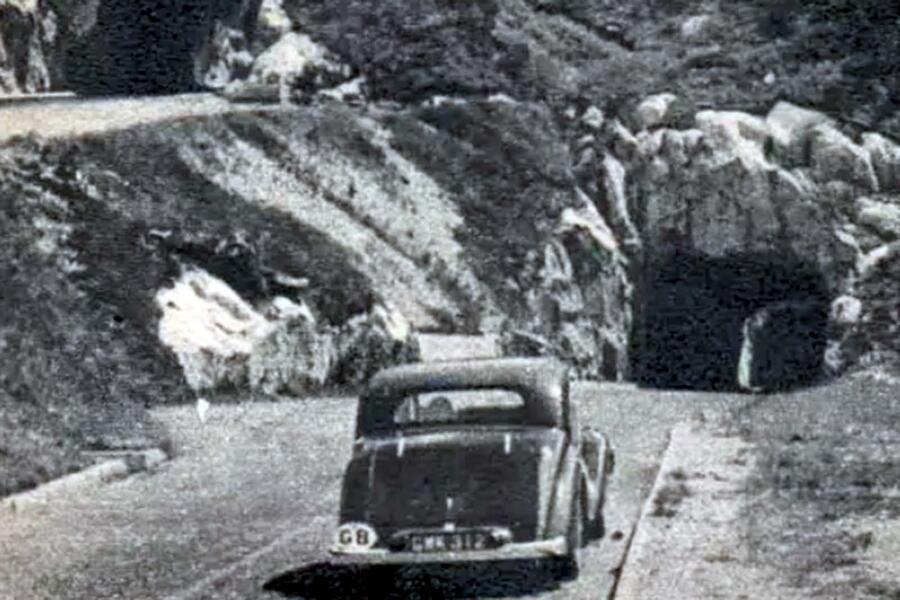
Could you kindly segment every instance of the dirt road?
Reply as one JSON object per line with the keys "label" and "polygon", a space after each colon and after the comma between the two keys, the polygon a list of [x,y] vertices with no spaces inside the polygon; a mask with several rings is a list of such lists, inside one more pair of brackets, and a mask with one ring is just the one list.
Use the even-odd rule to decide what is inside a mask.
{"label": "dirt road", "polygon": [[73,500],[59,502],[35,512],[0,515],[0,599],[229,598],[338,597],[342,589],[347,597],[473,597],[607,598],[642,503],[652,483],[671,425],[700,409],[715,410],[724,403],[742,402],[739,397],[637,390],[629,387],[582,384],[574,392],[584,408],[584,421],[607,432],[617,451],[617,468],[610,487],[607,511],[608,536],[585,549],[583,574],[575,581],[558,585],[532,569],[515,566],[477,570],[460,569],[447,580],[448,571],[405,573],[385,590],[372,588],[371,574],[329,568],[326,551],[335,523],[342,467],[350,454],[354,400],[343,398],[213,407],[208,423],[201,424],[192,406],[158,410],[155,415],[170,428],[178,456],[160,471],[115,483]]}
{"label": "dirt road", "polygon": [[0,105],[0,143],[20,135],[37,134],[44,138],[59,138],[126,129],[139,125],[194,116],[253,110],[266,106],[274,110],[280,109],[279,105],[263,105],[251,103],[231,103],[225,99],[210,93],[196,93],[168,96],[89,98],[64,98],[35,101],[23,101]]}

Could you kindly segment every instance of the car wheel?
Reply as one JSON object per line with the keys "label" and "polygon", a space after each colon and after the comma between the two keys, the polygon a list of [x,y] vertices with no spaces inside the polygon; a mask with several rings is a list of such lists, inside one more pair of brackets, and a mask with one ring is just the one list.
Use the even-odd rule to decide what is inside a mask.
{"label": "car wheel", "polygon": [[[602,510],[603,499],[601,495],[595,506],[582,506],[583,534],[583,538],[582,543],[585,545],[591,541],[602,538],[605,531]],[[588,495],[584,487],[582,487],[581,495],[583,503],[587,501]]]}
{"label": "car wheel", "polygon": [[574,504],[572,518],[567,536],[567,555],[556,559],[554,563],[554,573],[557,578],[563,580],[572,580],[578,577],[580,567],[581,549],[583,545],[584,535],[584,519],[581,498],[577,498]]}
{"label": "car wheel", "polygon": [[590,530],[591,528],[590,535],[591,539],[600,539],[604,537],[605,533],[605,523],[604,518],[598,507],[598,513],[595,518],[591,525]]}

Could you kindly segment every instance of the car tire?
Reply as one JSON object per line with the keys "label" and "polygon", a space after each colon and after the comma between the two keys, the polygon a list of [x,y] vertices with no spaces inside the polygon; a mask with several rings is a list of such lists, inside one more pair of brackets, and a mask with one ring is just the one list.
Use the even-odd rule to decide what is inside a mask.
{"label": "car tire", "polygon": [[602,512],[602,507],[597,507],[597,514],[594,520],[586,524],[587,538],[590,540],[595,540],[603,538],[605,535],[605,524]]}
{"label": "car tire", "polygon": [[566,536],[567,546],[567,555],[554,560],[554,574],[557,579],[566,581],[576,579],[579,575],[581,552],[584,540],[584,528],[583,501],[579,496],[574,503],[570,526]]}

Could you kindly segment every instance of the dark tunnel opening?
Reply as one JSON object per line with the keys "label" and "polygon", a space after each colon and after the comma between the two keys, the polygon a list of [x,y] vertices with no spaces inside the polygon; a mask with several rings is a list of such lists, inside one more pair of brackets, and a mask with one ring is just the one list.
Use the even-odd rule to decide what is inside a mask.
{"label": "dark tunnel opening", "polygon": [[634,334],[633,372],[639,385],[664,388],[726,391],[740,389],[770,391],[796,388],[814,383],[822,374],[830,298],[824,279],[818,270],[796,260],[773,255],[748,255],[714,258],[679,252],[649,265],[642,295],[644,300]]}
{"label": "dark tunnel opening", "polygon": [[235,12],[235,3],[224,0],[104,0],[97,9],[96,24],[90,32],[67,49],[64,60],[64,75],[67,88],[86,95],[123,95],[168,94],[202,90],[197,78],[195,56],[207,41],[216,19],[226,19]]}

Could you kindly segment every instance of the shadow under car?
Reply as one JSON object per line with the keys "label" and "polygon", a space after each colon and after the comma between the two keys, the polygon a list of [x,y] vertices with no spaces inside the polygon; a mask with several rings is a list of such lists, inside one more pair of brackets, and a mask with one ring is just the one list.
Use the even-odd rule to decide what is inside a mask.
{"label": "shadow under car", "polygon": [[560,579],[550,566],[531,560],[507,561],[399,566],[391,565],[337,565],[324,562],[315,563],[283,573],[269,580],[264,586],[264,590],[278,593],[287,598],[303,598],[308,600],[329,599],[392,599],[469,598],[474,597],[507,598],[526,596],[559,588]]}

